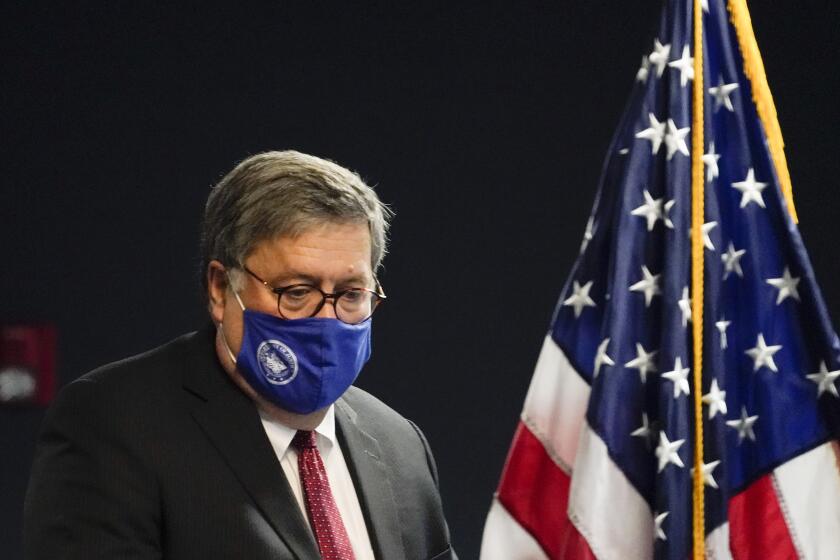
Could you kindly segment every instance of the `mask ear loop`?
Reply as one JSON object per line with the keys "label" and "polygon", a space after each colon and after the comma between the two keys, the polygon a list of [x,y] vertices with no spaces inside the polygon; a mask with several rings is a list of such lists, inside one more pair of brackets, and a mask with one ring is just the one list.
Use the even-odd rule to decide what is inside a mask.
{"label": "mask ear loop", "polygon": [[232,291],[243,312],[245,311],[245,307],[237,291],[233,289],[233,284],[228,270],[225,270],[225,274],[228,280],[228,284]]}
{"label": "mask ear loop", "polygon": [[[222,341],[229,356],[234,364],[236,364],[237,360],[230,348],[225,336],[223,328],[223,323],[220,321],[217,328],[221,335]],[[232,281],[229,272],[225,269],[225,274],[228,280],[228,284],[236,299],[244,313],[245,307],[238,293],[234,290],[232,286]]]}

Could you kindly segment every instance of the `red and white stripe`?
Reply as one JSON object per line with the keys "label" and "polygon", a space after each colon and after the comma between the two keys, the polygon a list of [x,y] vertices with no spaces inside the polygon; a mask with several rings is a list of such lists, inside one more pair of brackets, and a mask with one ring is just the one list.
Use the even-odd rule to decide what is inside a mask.
{"label": "red and white stripe", "polygon": [[[654,533],[653,512],[609,456],[604,442],[586,423],[585,415],[591,389],[550,336],[546,336],[514,438],[484,529],[481,560],[615,559],[620,560],[652,558]],[[729,506],[729,522],[711,532],[707,538],[707,558],[714,560],[776,560],[796,558],[819,560],[840,560],[840,450],[835,442],[827,443],[784,464],[731,499]]]}

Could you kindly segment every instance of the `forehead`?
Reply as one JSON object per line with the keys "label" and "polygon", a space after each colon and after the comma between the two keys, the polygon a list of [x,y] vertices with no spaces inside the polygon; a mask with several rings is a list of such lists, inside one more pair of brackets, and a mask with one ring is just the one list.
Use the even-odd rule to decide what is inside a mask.
{"label": "forehead", "polygon": [[321,279],[326,278],[371,277],[371,236],[367,223],[336,223],[328,222],[310,226],[295,235],[284,235],[258,242],[245,260],[249,268],[256,267],[264,274],[273,279],[280,277],[307,276]]}

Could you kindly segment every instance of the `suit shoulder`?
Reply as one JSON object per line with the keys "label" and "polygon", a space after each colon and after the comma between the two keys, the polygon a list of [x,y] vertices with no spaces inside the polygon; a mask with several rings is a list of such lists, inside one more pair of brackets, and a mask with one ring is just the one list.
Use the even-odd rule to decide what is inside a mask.
{"label": "suit shoulder", "polygon": [[373,395],[355,386],[351,386],[341,398],[352,409],[360,425],[364,426],[370,433],[375,433],[380,436],[385,436],[409,441],[417,439],[425,446],[427,445],[424,435],[416,424]]}
{"label": "suit shoulder", "polygon": [[107,433],[122,440],[125,434],[155,431],[163,434],[167,424],[181,408],[183,370],[198,343],[195,339],[201,334],[191,333],[144,353],[102,366],[81,376],[62,388],[48,410],[41,427],[42,434],[62,434],[71,438],[102,436]]}
{"label": "suit shoulder", "polygon": [[75,382],[91,382],[104,388],[114,388],[125,387],[140,388],[136,385],[157,385],[166,380],[172,378],[173,371],[183,366],[192,347],[196,345],[200,332],[193,332],[181,336],[153,349],[99,367],[79,377]]}
{"label": "suit shoulder", "polygon": [[368,418],[379,418],[387,420],[399,420],[403,422],[409,422],[402,415],[379,399],[371,394],[355,386],[351,386],[344,394],[342,398],[351,408]]}
{"label": "suit shoulder", "polygon": [[202,332],[193,332],[179,337],[154,349],[99,367],[81,376],[61,389],[53,407],[60,407],[61,403],[87,401],[88,406],[114,408],[111,412],[120,415],[120,408],[124,414],[138,407],[153,410],[179,394],[184,370],[199,347],[205,348],[207,341],[201,341]]}

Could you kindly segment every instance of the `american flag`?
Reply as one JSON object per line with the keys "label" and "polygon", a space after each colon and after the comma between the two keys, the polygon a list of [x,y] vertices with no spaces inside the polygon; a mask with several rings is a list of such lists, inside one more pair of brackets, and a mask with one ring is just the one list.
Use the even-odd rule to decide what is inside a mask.
{"label": "american flag", "polygon": [[[561,295],[535,369],[521,417],[485,527],[481,559],[591,558],[624,560],[636,558],[685,559],[692,555],[692,470],[695,440],[691,286],[691,144],[693,64],[693,1],[671,0],[665,5],[651,51],[643,56],[629,103],[611,145],[578,257]],[[840,433],[840,346],[787,201],[752,92],[756,84],[745,74],[741,43],[725,0],[702,2],[705,100],[704,156],[705,185],[702,410],[704,441],[701,475],[704,483],[706,557],[745,559],[840,559],[840,451],[835,441]]]}

